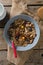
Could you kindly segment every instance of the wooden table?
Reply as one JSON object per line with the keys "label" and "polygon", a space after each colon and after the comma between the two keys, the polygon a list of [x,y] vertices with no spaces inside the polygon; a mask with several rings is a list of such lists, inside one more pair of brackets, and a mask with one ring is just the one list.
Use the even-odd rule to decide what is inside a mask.
{"label": "wooden table", "polygon": [[[6,23],[9,19],[9,14],[11,9],[12,3],[12,1],[10,0],[0,0],[1,4],[2,2],[7,12],[7,14],[6,18],[2,21],[0,23],[0,32],[1,30],[0,35],[0,65],[3,65],[1,64],[5,65],[5,61],[6,61],[6,65],[9,65],[9,63],[6,58],[7,58],[7,45],[4,39],[2,33],[3,35],[3,29]],[[33,51],[29,58],[25,64],[28,65],[26,64],[31,65],[43,65],[43,30],[41,30],[41,37],[38,43],[33,49]],[[39,7],[43,6],[43,0],[35,0],[39,2],[32,3],[35,1],[33,0],[30,1],[30,0],[29,1],[30,12],[32,9],[32,13],[35,13]],[[11,62],[10,65],[13,65]],[[41,3],[40,4],[40,2],[41,2]],[[30,3],[31,3],[31,4],[30,5]],[[35,9],[35,10],[34,11],[34,9]]]}

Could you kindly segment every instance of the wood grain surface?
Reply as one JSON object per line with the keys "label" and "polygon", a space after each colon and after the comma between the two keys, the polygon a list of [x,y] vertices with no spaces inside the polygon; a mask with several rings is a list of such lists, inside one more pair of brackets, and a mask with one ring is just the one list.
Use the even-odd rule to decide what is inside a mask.
{"label": "wood grain surface", "polygon": [[[6,22],[4,22],[9,20],[9,18],[8,17],[10,13],[12,5],[12,0],[0,0],[1,4],[2,2],[8,14],[7,18],[5,20],[1,22],[0,23],[0,65],[15,65],[7,61],[7,53],[6,48],[7,50],[7,45],[4,39],[3,38],[3,29],[4,31],[3,27],[4,27]],[[41,34],[40,39],[38,43],[33,49],[33,51],[30,55],[30,56],[26,62],[25,65],[43,65],[43,30],[41,28]],[[37,1],[33,0],[29,0],[28,5],[29,5],[29,9],[34,15],[35,11],[36,13],[38,8],[43,6],[43,0],[35,0]],[[39,24],[40,26],[40,23]],[[5,62],[6,62],[6,63],[5,64]]]}

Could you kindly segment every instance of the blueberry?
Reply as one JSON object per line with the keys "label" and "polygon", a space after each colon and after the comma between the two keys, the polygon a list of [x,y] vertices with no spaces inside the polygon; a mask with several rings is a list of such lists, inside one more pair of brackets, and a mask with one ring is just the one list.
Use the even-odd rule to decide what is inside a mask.
{"label": "blueberry", "polygon": [[18,40],[20,35],[21,34],[19,34],[15,36],[16,40]]}
{"label": "blueberry", "polygon": [[14,37],[16,38],[17,41],[19,38],[19,36]]}
{"label": "blueberry", "polygon": [[29,37],[28,39],[26,38],[25,38],[26,41],[29,41]]}
{"label": "blueberry", "polygon": [[28,28],[30,32],[31,30],[32,32],[32,28],[31,27]]}

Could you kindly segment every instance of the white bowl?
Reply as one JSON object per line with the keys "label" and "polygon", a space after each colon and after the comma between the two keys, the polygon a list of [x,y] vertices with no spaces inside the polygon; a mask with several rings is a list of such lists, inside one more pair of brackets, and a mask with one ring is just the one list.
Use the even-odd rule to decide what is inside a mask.
{"label": "white bowl", "polygon": [[17,46],[16,49],[18,51],[26,51],[32,49],[35,45],[36,47],[36,45],[38,42],[40,35],[40,30],[38,25],[36,21],[31,17],[27,15],[22,14],[17,16],[16,16],[10,19],[7,23],[4,30],[4,37],[6,41],[9,45],[11,48],[12,46],[12,42],[10,40],[7,32],[11,24],[16,20],[20,18],[21,19],[22,19],[32,22],[34,24],[37,36],[35,38],[32,44],[29,44],[25,47],[21,46]]}
{"label": "white bowl", "polygon": [[0,3],[0,21],[5,18],[6,14],[5,8],[4,7],[2,3]]}

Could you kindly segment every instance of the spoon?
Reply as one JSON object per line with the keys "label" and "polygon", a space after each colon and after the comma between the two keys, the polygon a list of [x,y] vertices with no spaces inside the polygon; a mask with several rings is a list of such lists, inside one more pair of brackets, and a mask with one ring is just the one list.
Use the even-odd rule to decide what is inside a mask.
{"label": "spoon", "polygon": [[13,40],[12,42],[12,48],[14,53],[14,57],[17,58],[17,54],[15,44]]}

